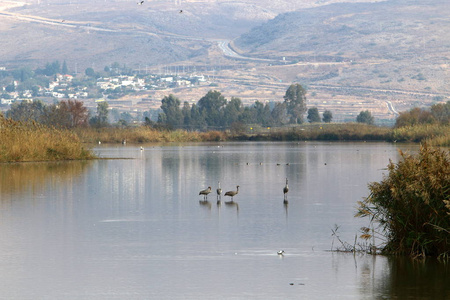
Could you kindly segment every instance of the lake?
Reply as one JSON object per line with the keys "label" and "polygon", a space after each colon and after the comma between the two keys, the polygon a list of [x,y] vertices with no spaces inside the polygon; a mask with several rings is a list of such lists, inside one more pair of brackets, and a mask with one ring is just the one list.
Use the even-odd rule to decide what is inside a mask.
{"label": "lake", "polygon": [[[363,299],[450,299],[450,266],[431,261],[420,262],[377,256],[332,252],[341,245],[331,232],[337,225],[340,240],[353,244],[360,227],[368,225],[368,219],[354,218],[357,201],[368,195],[367,183],[381,180],[390,158],[395,162],[400,159],[398,149],[415,152],[419,146],[383,143],[260,142],[169,145],[148,144],[141,151],[138,146],[99,146],[93,149],[102,159],[84,162],[0,164],[0,299]],[[219,205],[215,192],[219,182],[224,192],[240,188],[232,203],[223,193]],[[289,181],[288,204],[283,204],[283,189],[287,177]],[[213,188],[206,202],[198,192],[209,186]],[[284,255],[276,254],[283,249]]]}

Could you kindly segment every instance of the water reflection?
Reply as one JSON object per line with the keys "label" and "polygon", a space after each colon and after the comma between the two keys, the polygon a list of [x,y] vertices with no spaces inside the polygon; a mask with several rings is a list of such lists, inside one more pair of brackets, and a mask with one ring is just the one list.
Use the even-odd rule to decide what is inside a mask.
{"label": "water reflection", "polygon": [[[336,143],[225,143],[175,146],[116,147],[99,147],[96,151],[102,156],[128,159],[100,160],[84,163],[0,165],[0,195],[3,202],[16,204],[2,207],[0,233],[0,278],[4,299],[298,299],[361,299],[398,298],[409,289],[403,279],[418,286],[420,278],[411,278],[410,272],[436,279],[422,284],[420,289],[435,288],[448,295],[444,280],[448,280],[448,271],[436,267],[434,271],[399,264],[384,257],[358,256],[326,252],[332,244],[330,227],[340,224],[342,240],[351,241],[359,227],[367,224],[353,217],[356,201],[367,195],[367,182],[382,179],[382,170],[390,160],[398,160],[396,146],[383,143],[366,144]],[[222,191],[240,191],[233,199],[213,197],[220,181]],[[209,200],[204,200],[199,191],[212,186]],[[283,201],[287,177],[289,184],[289,203]],[[433,272],[446,275],[441,280]],[[282,249],[286,252],[281,255],[276,254]]]}
{"label": "water reflection", "polygon": [[388,290],[388,296],[392,298],[423,299],[450,299],[450,265],[445,263],[430,259],[413,261],[408,259],[396,258],[388,258],[387,271],[376,286],[377,292],[381,293]]}
{"label": "water reflection", "polygon": [[0,164],[0,191],[1,199],[3,204],[11,200],[13,194],[28,194],[31,192],[34,196],[42,194],[46,189],[55,189],[59,186],[69,185],[74,180],[79,177],[92,165],[93,161],[66,161],[62,162],[39,162]]}

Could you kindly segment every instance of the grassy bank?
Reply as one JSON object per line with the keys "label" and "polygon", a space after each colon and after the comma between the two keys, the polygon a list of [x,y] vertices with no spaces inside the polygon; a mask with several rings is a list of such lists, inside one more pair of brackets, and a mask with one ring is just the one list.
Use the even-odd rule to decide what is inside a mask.
{"label": "grassy bank", "polygon": [[84,143],[122,143],[123,141],[134,144],[157,142],[190,142],[213,141],[223,141],[228,139],[227,134],[219,131],[197,132],[181,130],[169,131],[166,130],[162,131],[146,127],[115,128],[111,127],[99,128],[76,129],[75,132]]}
{"label": "grassy bank", "polygon": [[0,116],[0,134],[1,138],[0,147],[0,162],[38,161],[74,160],[94,158],[92,152],[85,149],[77,135],[68,130],[59,130],[34,123],[25,123],[13,121]]}
{"label": "grassy bank", "polygon": [[273,128],[247,125],[239,131],[217,131],[199,132],[180,130],[171,131],[165,130],[161,131],[146,127],[118,128],[109,127],[96,129],[97,128],[78,129],[75,132],[84,143],[120,143],[125,140],[134,144],[156,142],[197,142],[220,141],[293,141],[308,140],[331,141],[361,141],[416,142],[427,141],[428,144],[438,146],[450,146],[450,126],[436,125],[419,125],[411,127],[393,128],[375,126],[358,123],[333,123],[329,124],[305,124],[297,126],[289,126]]}
{"label": "grassy bank", "polygon": [[450,125],[430,124],[419,124],[421,125],[408,126],[392,129],[392,139],[401,142],[421,142],[426,141],[427,145],[440,146],[450,146]]}
{"label": "grassy bank", "polygon": [[391,129],[386,127],[379,127],[357,123],[346,123],[340,124],[335,123],[331,124],[308,124],[292,127],[270,128],[252,128],[250,132],[239,134],[234,134],[229,138],[237,140],[282,141],[316,140],[327,141],[385,141],[391,139]]}
{"label": "grassy bank", "polygon": [[197,132],[181,130],[158,130],[147,127],[140,127],[118,128],[113,127],[99,128],[79,128],[72,130],[60,130],[33,123],[21,123],[0,117],[0,131],[2,140],[0,146],[0,162],[31,161],[43,161],[85,159],[93,158],[93,154],[82,146],[82,143],[95,144],[99,142],[106,143],[120,143],[124,141],[134,144],[157,142],[200,142],[223,141],[293,141],[308,140],[331,141],[380,141],[419,142],[426,141],[429,145],[440,146],[450,146],[450,126],[436,125],[421,125],[393,129],[385,127],[380,127],[357,123],[305,124],[297,126],[289,126],[274,128],[269,128],[246,126],[239,131],[219,131]]}

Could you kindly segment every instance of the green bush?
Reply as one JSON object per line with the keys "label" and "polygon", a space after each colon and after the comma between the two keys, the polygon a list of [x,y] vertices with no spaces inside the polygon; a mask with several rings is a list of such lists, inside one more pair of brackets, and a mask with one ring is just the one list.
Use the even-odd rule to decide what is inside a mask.
{"label": "green bush", "polygon": [[[388,166],[388,175],[384,177],[382,181],[369,184],[370,195],[359,203],[357,217],[370,217],[371,225],[379,225],[382,233],[386,239],[386,243],[382,251],[387,254],[393,254],[410,255],[414,257],[432,256],[450,258],[450,161],[449,152],[422,144],[418,155],[408,155],[401,152],[402,160],[396,164],[390,162]],[[363,238],[370,239],[369,230],[366,230]]]}

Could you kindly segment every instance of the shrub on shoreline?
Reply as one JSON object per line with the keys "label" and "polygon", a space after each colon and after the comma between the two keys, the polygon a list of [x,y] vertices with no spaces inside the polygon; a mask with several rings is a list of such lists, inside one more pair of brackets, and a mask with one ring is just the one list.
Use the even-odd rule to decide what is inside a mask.
{"label": "shrub on shoreline", "polygon": [[[398,254],[416,257],[435,256],[450,259],[450,157],[448,151],[432,148],[423,143],[418,154],[414,156],[400,152],[403,160],[396,164],[391,162],[388,166],[389,173],[382,181],[369,184],[370,195],[362,201],[358,202],[359,206],[356,216],[361,217],[369,217],[371,225],[379,225],[383,234],[386,238],[386,244],[382,251],[387,254]],[[362,237],[368,239],[372,238],[371,234],[367,234],[372,230],[366,228],[365,233]]]}

